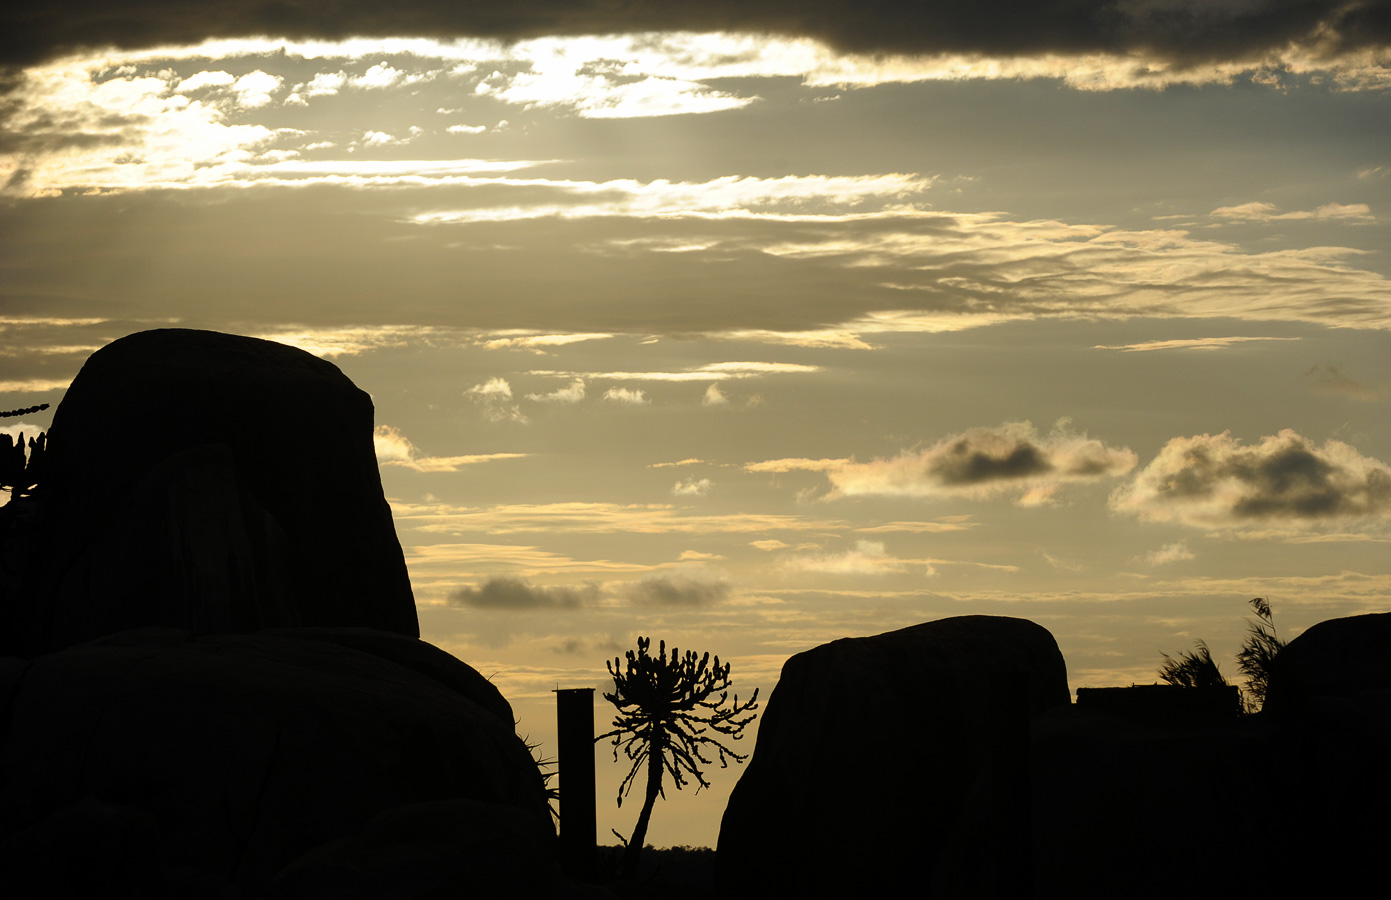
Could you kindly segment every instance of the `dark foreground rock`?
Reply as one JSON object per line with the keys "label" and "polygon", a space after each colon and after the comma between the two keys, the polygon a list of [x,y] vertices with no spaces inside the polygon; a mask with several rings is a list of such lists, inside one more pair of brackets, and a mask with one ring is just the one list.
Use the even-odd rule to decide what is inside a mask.
{"label": "dark foreground rock", "polygon": [[1274,714],[1300,711],[1321,698],[1353,701],[1373,693],[1391,691],[1391,613],[1378,613],[1329,620],[1315,624],[1293,640],[1279,653],[1269,687],[1265,709]]}
{"label": "dark foreground rock", "polygon": [[514,730],[510,707],[486,679],[456,659],[418,640],[363,630],[313,629],[196,637],[173,629],[126,632],[39,658],[0,662],[0,694],[7,724],[3,747],[4,787],[0,797],[0,896],[80,896],[91,879],[102,887],[86,896],[464,897],[466,885],[494,897],[500,884],[516,886],[520,896],[564,895],[569,889],[555,861],[554,837],[538,768]]}
{"label": "dark foreground rock", "polygon": [[[1384,850],[1390,844],[1391,758],[1391,616],[1381,614],[1321,622],[1292,642],[1278,657],[1265,713],[1247,716],[1177,714],[1171,703],[1152,703],[1147,689],[1090,707],[1067,706],[1061,659],[1050,663],[1051,638],[1029,622],[977,617],[947,620],[875,637],[836,642],[790,659],[770,700],[755,754],[726,811],[716,865],[718,890],[732,896],[911,896],[943,898],[1033,897],[1042,900],[1167,900],[1175,896],[1359,896],[1384,880]],[[1026,735],[989,724],[1012,706],[1019,713],[1019,681],[1000,671],[1032,671]]]}
{"label": "dark foreground rock", "polygon": [[965,615],[870,637],[842,639],[794,656],[785,665],[760,724],[755,752],[732,794],[722,822],[717,855],[717,888],[728,896],[929,896],[939,853],[956,828],[971,791],[988,770],[1017,781],[1030,716],[1070,700],[1064,661],[1050,633],[1026,619]]}
{"label": "dark foreground rock", "polygon": [[41,493],[43,509],[19,591],[11,591],[0,606],[0,640],[9,654],[32,655],[127,629],[159,625],[216,633],[309,625],[371,627],[416,637],[418,625],[404,560],[376,468],[371,400],[333,365],[300,350],[265,340],[202,331],[164,329],[129,335],[95,352],[84,365],[53,416]]}
{"label": "dark foreground rock", "polygon": [[[1384,879],[1384,856],[1391,830],[1385,811],[1391,800],[1391,691],[1382,689],[1351,700],[1324,695],[1309,698],[1300,710],[1245,716],[1223,723],[1190,724],[1094,714],[1076,708],[1056,710],[1036,720],[1032,745],[1032,847],[1018,864],[1032,868],[1035,897],[1062,900],[1102,900],[1117,897],[1163,900],[1185,893],[1193,896],[1356,897]],[[979,881],[962,872],[955,886],[975,887]],[[984,896],[977,890],[960,890],[949,896]]]}
{"label": "dark foreground rock", "polygon": [[0,519],[0,641],[10,656],[0,658],[0,898],[204,898],[422,900],[426,898],[594,896],[563,878],[542,777],[502,695],[472,668],[421,640],[403,557],[376,469],[371,401],[335,367],[298,350],[260,340],[199,331],[163,330],[124,337],[90,357],[55,415],[44,476],[35,495]]}

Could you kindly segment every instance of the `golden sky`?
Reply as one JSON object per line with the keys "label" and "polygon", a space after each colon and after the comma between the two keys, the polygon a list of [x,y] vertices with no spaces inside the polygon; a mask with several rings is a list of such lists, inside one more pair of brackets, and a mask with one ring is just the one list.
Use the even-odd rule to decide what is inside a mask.
{"label": "golden sky", "polygon": [[[605,686],[603,663],[648,635],[730,660],[739,691],[770,690],[786,657],[826,641],[969,612],[1027,616],[1053,631],[1067,660],[1071,687],[1151,681],[1160,658],[1204,637],[1224,662],[1240,642],[1247,599],[1266,595],[1287,635],[1327,618],[1388,608],[1391,528],[1391,44],[1382,3],[1140,2],[1048,4],[842,4],[719,3],[673,12],[658,4],[521,3],[506,19],[454,4],[301,4],[235,5],[215,24],[180,14],[185,5],[64,3],[0,20],[0,407],[55,403],[90,351],[130,331],[176,324],[275,338],[334,360],[376,403],[378,457],[420,606],[423,635],[488,674],[516,708],[520,729],[554,755],[553,687]],[[655,844],[712,844],[735,772],[715,772],[711,792],[668,794],[648,835]],[[630,830],[634,813],[611,802],[623,769],[601,758],[600,832]],[[32,433],[49,421],[43,413],[5,426]]]}

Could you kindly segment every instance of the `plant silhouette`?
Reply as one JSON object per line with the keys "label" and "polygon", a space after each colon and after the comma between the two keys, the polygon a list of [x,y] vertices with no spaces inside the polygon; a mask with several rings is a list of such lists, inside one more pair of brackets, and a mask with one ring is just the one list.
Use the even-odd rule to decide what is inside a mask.
{"label": "plant silhouette", "polygon": [[688,784],[688,774],[702,787],[710,786],[700,767],[714,762],[704,754],[712,748],[723,769],[730,759],[741,762],[748,758],[732,750],[724,741],[741,740],[743,728],[756,717],[758,690],[742,705],[737,696],[729,703],[730,665],[692,651],[682,654],[674,646],[668,657],[663,640],[656,655],[650,655],[650,638],[638,637],[638,651],[627,650],[625,662],[617,658],[605,664],[616,685],[614,691],[602,695],[618,709],[611,730],[595,740],[613,739],[615,762],[621,747],[633,765],[617,791],[619,807],[645,765],[647,776],[644,802],[631,838],[626,841],[614,832],[625,845],[620,873],[629,878],[635,873],[657,796],[664,796],[663,775],[668,774],[678,790]]}
{"label": "plant silhouette", "polygon": [[[38,484],[46,446],[46,432],[40,432],[36,438],[28,438],[27,446],[23,432],[13,439],[9,434],[0,435],[0,490],[10,491],[13,498],[31,493]],[[0,411],[0,418],[12,418],[44,410],[50,405],[45,403],[22,409]]]}
{"label": "plant silhouette", "polygon": [[1264,705],[1271,675],[1278,653],[1285,646],[1285,642],[1279,639],[1273,621],[1273,616],[1267,599],[1258,597],[1251,600],[1250,604],[1258,617],[1255,621],[1248,619],[1248,635],[1237,655],[1239,671],[1248,677],[1247,689],[1251,697],[1250,707],[1254,710],[1260,710]]}
{"label": "plant silhouette", "polygon": [[1212,657],[1209,649],[1203,640],[1196,640],[1194,651],[1182,651],[1177,658],[1161,652],[1165,660],[1159,671],[1160,679],[1169,684],[1182,687],[1220,687],[1228,684]]}
{"label": "plant silhouette", "polygon": [[[1286,645],[1277,635],[1270,606],[1266,598],[1257,597],[1248,602],[1257,615],[1256,620],[1247,620],[1248,634],[1237,656],[1238,670],[1249,679],[1245,687],[1244,710],[1249,713],[1257,712],[1264,706],[1270,678],[1278,653]],[[1158,673],[1161,680],[1172,685],[1184,687],[1214,687],[1227,685],[1204,640],[1196,640],[1194,651],[1184,651],[1175,658],[1161,652],[1165,660]]]}

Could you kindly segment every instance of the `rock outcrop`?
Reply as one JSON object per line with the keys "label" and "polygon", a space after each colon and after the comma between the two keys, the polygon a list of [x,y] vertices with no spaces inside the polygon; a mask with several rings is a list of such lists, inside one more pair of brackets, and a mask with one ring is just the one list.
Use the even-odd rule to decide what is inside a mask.
{"label": "rock outcrop", "polygon": [[1391,613],[1378,613],[1329,620],[1315,624],[1294,639],[1278,654],[1268,689],[1265,709],[1273,714],[1298,711],[1321,698],[1351,700],[1366,695],[1391,691]]}
{"label": "rock outcrop", "polygon": [[1052,636],[1043,628],[1024,619],[965,615],[870,637],[840,639],[790,658],[761,719],[755,752],[732,794],[722,822],[717,855],[717,888],[730,896],[929,896],[939,853],[955,831],[969,796],[983,777],[1011,785],[1019,778],[1030,716],[1070,700],[1064,661]]}
{"label": "rock outcrop", "polygon": [[200,331],[161,330],[124,337],[90,357],[54,417],[41,489],[5,519],[0,631],[7,653],[0,666],[0,897],[410,899],[464,896],[570,897],[592,895],[562,876],[543,778],[501,694],[470,666],[420,640],[412,593],[375,462],[371,401],[335,367],[298,350],[266,341]]}
{"label": "rock outcrop", "polygon": [[[464,663],[417,639],[358,629],[292,629],[241,635],[194,636],[175,629],[145,629],[115,635],[30,660],[7,659],[0,666],[0,694],[7,724],[0,761],[6,776],[0,799],[0,895],[21,897],[38,885],[54,897],[97,877],[101,896],[157,896],[202,888],[210,896],[262,896],[275,885],[276,896],[415,897],[432,884],[563,884],[542,780],[527,748],[515,733],[510,706],[489,682]],[[473,835],[469,844],[448,845],[443,835]],[[359,891],[343,893],[332,885],[355,880]],[[399,878],[396,893],[383,885]]]}
{"label": "rock outcrop", "polygon": [[7,598],[1,631],[7,652],[31,655],[132,628],[167,625],[208,633],[302,626],[371,627],[416,637],[418,624],[403,556],[376,470],[371,399],[329,362],[275,342],[205,331],[163,329],[132,334],[100,349],[85,363],[56,412],[49,434],[41,518],[18,598]]}

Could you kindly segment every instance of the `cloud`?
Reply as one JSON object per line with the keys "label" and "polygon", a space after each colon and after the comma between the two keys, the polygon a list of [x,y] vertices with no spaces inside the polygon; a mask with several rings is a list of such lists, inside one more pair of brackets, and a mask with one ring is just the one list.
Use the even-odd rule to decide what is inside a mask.
{"label": "cloud", "polygon": [[1292,47],[1327,56],[1385,47],[1391,40],[1383,3],[1330,0],[1291,4],[1277,0],[1251,0],[1241,3],[1185,3],[1149,0],[1118,4],[1104,0],[1051,0],[1009,7],[1006,15],[994,4],[856,2],[852,0],[824,0],[812,6],[780,0],[715,0],[699,4],[675,4],[654,0],[615,4],[598,0],[521,0],[506,7],[427,0],[401,0],[392,4],[324,4],[315,0],[288,0],[270,5],[254,0],[231,0],[210,17],[201,7],[171,0],[96,6],[77,0],[50,0],[39,17],[30,8],[10,6],[0,18],[0,62],[23,65],[78,48],[111,44],[129,48],[196,43],[204,39],[276,34],[295,39],[341,40],[349,36],[380,37],[406,34],[436,38],[487,37],[508,41],[549,34],[590,35],[655,32],[747,32],[811,37],[842,49],[869,54],[957,53],[984,56],[1107,53],[1185,62],[1256,58]]}
{"label": "cloud", "polygon": [[[866,204],[875,203],[903,210],[906,199],[930,191],[935,178],[894,172],[869,175],[847,176],[808,175],[767,178],[728,175],[701,182],[677,182],[661,179],[643,182],[632,179],[618,179],[602,182],[530,180],[537,196],[528,206],[509,204],[438,210],[416,214],[411,221],[428,226],[451,225],[557,217],[571,219],[600,216],[657,217],[825,221],[830,210],[840,210],[840,218],[853,220],[868,217]],[[614,247],[627,250],[646,249],[669,254],[675,249],[694,251],[708,249],[708,245],[673,245],[669,237],[651,235],[624,239]],[[811,213],[805,210],[810,203],[823,207]],[[529,183],[501,182],[520,187]]]}
{"label": "cloud", "polygon": [[1139,352],[1176,349],[1181,350],[1216,350],[1227,349],[1236,344],[1257,341],[1297,341],[1302,339],[1295,337],[1237,337],[1232,337],[1162,340],[1120,345],[1095,345],[1092,349],[1115,350],[1130,352]]}
{"label": "cloud", "polygon": [[237,79],[226,71],[216,70],[214,71],[202,71],[181,80],[174,89],[182,94],[206,88],[224,88],[233,84]]}
{"label": "cloud", "polygon": [[1331,203],[1322,205],[1311,211],[1292,211],[1280,213],[1275,205],[1267,202],[1252,202],[1244,204],[1215,209],[1209,214],[1214,218],[1233,221],[1256,222],[1303,220],[1338,220],[1369,224],[1377,221],[1366,203],[1349,204]]}
{"label": "cloud", "polygon": [[502,332],[503,336],[483,338],[479,344],[488,350],[503,349],[526,349],[545,354],[547,349],[586,341],[606,339],[613,337],[610,333],[539,334],[528,332]]}
{"label": "cloud", "polygon": [[979,523],[968,521],[970,516],[955,516],[939,522],[900,521],[856,528],[856,533],[942,533],[967,530],[976,527]]}
{"label": "cloud", "polygon": [[813,471],[833,471],[852,462],[848,459],[820,459],[816,460],[805,458],[785,458],[744,464],[744,470],[750,472],[762,472],[783,473],[800,470]]}
{"label": "cloud", "polygon": [[1288,428],[1249,447],[1226,432],[1171,439],[1152,461],[1110,495],[1110,508],[1150,521],[1172,522],[1208,529],[1231,527],[1242,529],[1278,523],[1302,527],[1361,517],[1391,518],[1391,466],[1361,454],[1343,442],[1330,440],[1319,446]]}
{"label": "cloud", "polygon": [[374,429],[374,445],[378,464],[405,467],[420,472],[455,472],[462,466],[500,460],[527,457],[527,453],[500,453],[464,455],[448,457],[422,457],[411,441],[396,428],[382,424]]}
{"label": "cloud", "polygon": [[672,489],[672,493],[677,496],[708,496],[713,484],[709,478],[697,479],[693,477],[682,481],[677,482]]}
{"label": "cloud", "polygon": [[20,380],[0,380],[0,393],[43,393],[67,388],[71,382],[71,378],[56,379],[52,378],[31,378]]}
{"label": "cloud", "polygon": [[512,399],[512,391],[509,383],[501,377],[494,377],[488,381],[469,388],[464,393],[480,405],[486,418],[493,422],[512,421],[525,424],[528,420]]}
{"label": "cloud", "polygon": [[687,458],[677,461],[648,464],[647,468],[661,468],[678,467],[696,464],[701,464],[706,461],[698,458]]}
{"label": "cloud", "polygon": [[917,497],[944,495],[983,497],[1005,492],[1020,492],[1018,502],[1026,506],[1050,502],[1057,489],[1066,483],[1096,480],[1123,474],[1133,468],[1138,460],[1130,449],[1109,447],[1101,441],[1071,432],[1064,420],[1049,435],[1040,435],[1028,421],[1003,424],[997,428],[977,428],[942,439],[926,449],[906,451],[894,457],[863,463],[850,461],[826,470],[835,497],[871,495]]}
{"label": "cloud", "polygon": [[576,60],[558,60],[541,58],[533,64],[533,70],[504,75],[495,73],[500,83],[495,85],[485,81],[479,85],[491,98],[526,107],[566,107],[582,118],[629,118],[711,113],[744,107],[757,99],[714,89],[700,82],[656,75],[634,77],[622,71],[598,72]]}
{"label": "cloud", "polygon": [[574,378],[570,383],[547,394],[526,394],[527,399],[540,402],[571,404],[579,403],[585,396],[585,381],[581,378]]}
{"label": "cloud", "polygon": [[455,605],[487,609],[524,610],[537,609],[572,609],[593,605],[601,597],[598,584],[588,583],[581,587],[555,586],[537,586],[524,579],[511,577],[494,577],[488,579],[480,586],[469,586],[457,589],[449,594],[448,603]]}
{"label": "cloud", "polygon": [[446,330],[428,326],[408,326],[294,328],[284,328],[256,333],[252,336],[292,346],[318,356],[329,359],[342,355],[353,355],[393,347],[404,347],[409,344],[451,339]]}
{"label": "cloud", "polygon": [[591,502],[566,502],[543,504],[510,504],[478,508],[450,506],[438,503],[418,504],[394,502],[392,515],[400,527],[439,533],[478,533],[497,535],[520,533],[763,534],[782,532],[839,532],[849,528],[848,522],[830,518],[770,513],[744,513],[724,515],[696,515],[669,504],[626,504]]}
{"label": "cloud", "polygon": [[757,549],[769,552],[787,548],[791,546],[785,542],[775,539],[765,539],[749,542],[749,545]]}
{"label": "cloud", "polygon": [[336,95],[348,81],[348,75],[342,71],[330,73],[317,73],[306,86],[307,94],[311,97]]}
{"label": "cloud", "polygon": [[722,406],[728,404],[728,399],[720,390],[718,383],[713,383],[707,387],[701,401],[703,406]]}
{"label": "cloud", "polygon": [[607,390],[602,397],[606,400],[626,405],[644,405],[649,403],[644,391],[640,389],[615,387]]}
{"label": "cloud", "polygon": [[280,89],[283,82],[282,78],[260,70],[256,70],[241,76],[230,85],[236,97],[236,104],[244,108],[256,108],[268,105],[272,102],[272,94]]}
{"label": "cloud", "polygon": [[1175,562],[1191,560],[1195,558],[1194,554],[1190,551],[1183,541],[1163,545],[1160,549],[1146,553],[1142,559],[1143,564],[1154,566],[1160,566],[1170,564]]}
{"label": "cloud", "polygon": [[385,60],[372,66],[362,75],[349,79],[350,84],[367,89],[383,89],[394,86],[407,79],[406,73],[395,68]]}
{"label": "cloud", "polygon": [[656,573],[620,587],[617,591],[632,603],[640,605],[680,607],[711,605],[728,599],[732,591],[732,585],[721,572],[698,565],[690,565],[670,572]]}
{"label": "cloud", "polygon": [[785,557],[780,564],[783,568],[799,571],[834,574],[876,575],[899,572],[905,570],[905,561],[889,556],[882,542],[859,540],[853,548],[840,553]]}
{"label": "cloud", "polygon": [[655,371],[641,372],[621,371],[563,372],[544,370],[532,370],[527,374],[543,376],[564,376],[625,381],[637,380],[678,382],[707,381],[713,376],[738,379],[780,374],[806,374],[821,371],[821,366],[806,364],[776,363],[745,361],[707,364],[680,371]]}

